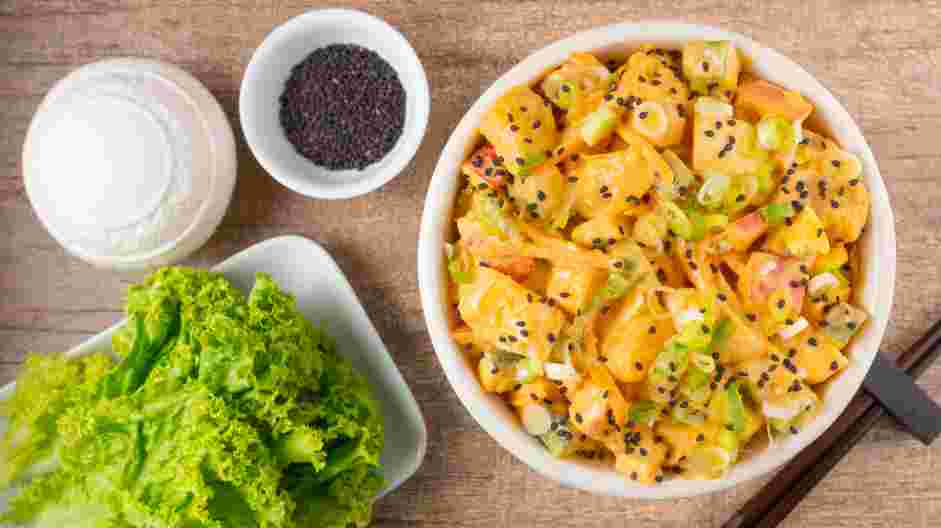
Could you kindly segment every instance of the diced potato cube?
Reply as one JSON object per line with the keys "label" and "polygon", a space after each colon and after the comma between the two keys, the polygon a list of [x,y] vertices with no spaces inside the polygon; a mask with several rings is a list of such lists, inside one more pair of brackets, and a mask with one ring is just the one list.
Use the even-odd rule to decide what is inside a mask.
{"label": "diced potato cube", "polygon": [[556,165],[552,164],[544,164],[532,170],[528,176],[512,178],[512,183],[508,189],[509,195],[514,198],[525,220],[552,220],[563,204],[566,185],[565,178]]}
{"label": "diced potato cube", "polygon": [[654,179],[650,166],[640,151],[632,148],[603,154],[579,156],[575,170],[569,174],[577,179],[575,209],[582,217],[590,219],[602,214],[614,214],[624,211],[634,199],[638,201],[653,185]]}
{"label": "diced potato cube", "polygon": [[677,76],[675,63],[671,64],[674,58],[654,53],[649,53],[650,49],[642,49],[632,54],[628,60],[616,73],[618,80],[616,96],[621,97],[626,101],[633,97],[633,100],[654,101],[664,103],[685,104],[688,100],[688,89],[685,82]]}
{"label": "diced potato cube", "polygon": [[729,41],[694,41],[686,44],[683,49],[683,71],[690,83],[692,90],[702,95],[712,93],[717,89],[734,91],[738,85],[738,80],[741,69],[741,60],[735,47]]}
{"label": "diced potato cube", "polygon": [[594,55],[587,53],[573,53],[560,67],[548,75],[542,83],[542,90],[546,97],[560,108],[572,111],[577,111],[579,106],[584,104],[588,96],[594,93],[606,90],[610,75],[610,71]]}
{"label": "diced potato cube", "polygon": [[829,272],[839,271],[849,260],[848,254],[845,245],[840,244],[832,245],[828,253],[817,258],[814,263],[814,275]]}
{"label": "diced potato cube", "polygon": [[571,233],[572,240],[585,247],[598,248],[604,248],[613,245],[618,241],[626,237],[630,232],[630,225],[625,217],[615,214],[598,216],[577,226]]}
{"label": "diced potato cube", "polygon": [[839,348],[829,341],[820,331],[802,334],[799,343],[796,347],[797,353],[791,360],[797,366],[798,374],[809,384],[813,385],[821,383],[848,367],[849,361],[841,352]]}
{"label": "diced potato cube", "polygon": [[558,385],[543,377],[540,377],[529,383],[521,384],[519,388],[513,391],[510,396],[510,403],[514,406],[520,408],[533,403],[545,404],[548,405],[553,413],[561,415],[565,414],[567,407]]}
{"label": "diced potato cube", "polygon": [[661,468],[667,454],[667,446],[662,442],[657,442],[653,431],[645,426],[638,426],[624,433],[624,440],[629,433],[633,436],[631,442],[625,442],[622,438],[622,442],[628,444],[625,452],[617,454],[615,465],[617,471],[625,475],[632,480],[644,484],[653,484],[661,474]]}
{"label": "diced potato cube", "polygon": [[828,312],[841,303],[852,299],[852,289],[849,283],[841,282],[839,285],[831,287],[808,296],[808,300],[804,305],[804,314],[808,320],[818,324],[825,319]]}
{"label": "diced potato cube", "polygon": [[706,422],[699,426],[695,426],[678,423],[672,420],[665,420],[658,423],[655,428],[657,433],[664,438],[665,442],[670,446],[669,457],[666,461],[667,465],[675,466],[680,464],[696,446],[714,442],[718,429],[714,424]]}
{"label": "diced potato cube", "polygon": [[627,410],[619,391],[615,385],[610,386],[604,386],[590,379],[571,397],[571,404],[569,408],[569,419],[576,429],[590,437],[603,442],[607,441],[616,434],[618,428],[625,423]]}
{"label": "diced potato cube", "polygon": [[628,118],[628,122],[631,129],[644,137],[651,143],[657,146],[663,147],[675,145],[681,143],[685,134],[687,119],[686,105],[682,103],[677,103],[650,101],[646,101],[633,109]]}
{"label": "diced potato cube", "polygon": [[830,244],[823,224],[812,208],[804,208],[793,220],[789,225],[782,226],[770,235],[765,245],[766,249],[778,255],[803,258],[827,254],[830,250]]}
{"label": "diced potato cube", "polygon": [[485,391],[500,393],[511,391],[518,383],[512,370],[500,367],[489,357],[485,355],[479,360],[478,369],[481,385]]}
{"label": "diced potato cube", "polygon": [[503,166],[513,174],[519,176],[527,174],[534,168],[549,159],[546,153],[557,146],[559,137],[553,111],[545,105],[545,100],[526,85],[521,85],[511,89],[499,98],[483,117],[480,129],[485,138],[494,146],[498,155],[503,158]]}
{"label": "diced potato cube", "polygon": [[870,201],[869,194],[862,180],[862,165],[857,157],[840,149],[833,143],[831,147],[818,161],[819,179],[816,187],[811,194],[811,202],[825,227],[830,239],[837,243],[849,243],[858,239],[868,219]]}
{"label": "diced potato cube", "polygon": [[732,332],[719,351],[721,365],[733,364],[765,357],[769,354],[769,343],[762,333],[749,325],[744,321],[738,318],[731,318]]}
{"label": "diced potato cube", "polygon": [[475,272],[474,283],[460,285],[459,314],[471,329],[478,342],[488,344],[497,349],[542,361],[548,360],[557,343],[563,327],[567,322],[562,311],[546,303],[539,302],[539,296],[523,287],[504,274],[485,267],[480,267]]}
{"label": "diced potato cube", "polygon": [[781,353],[775,353],[776,359],[771,357],[749,360],[735,366],[731,372],[736,373],[743,373],[751,391],[762,400],[774,395],[785,394],[798,378],[795,367],[791,367],[793,360],[787,350]]}
{"label": "diced potato cube", "polygon": [[555,300],[561,308],[570,314],[575,315],[586,308],[596,290],[604,284],[606,279],[606,274],[603,270],[595,269],[571,269],[554,266],[551,272],[546,292],[547,297]]}
{"label": "diced potato cube", "polygon": [[735,104],[747,111],[755,113],[758,117],[773,116],[781,117],[789,121],[804,121],[813,111],[813,106],[797,92],[790,91],[762,79],[748,79],[740,84]]}
{"label": "diced potato cube", "polygon": [[629,306],[622,305],[622,309],[607,326],[605,334],[601,338],[600,350],[603,356],[607,358],[607,365],[613,376],[620,382],[640,382],[646,377],[647,371],[668,339],[675,333],[670,319],[656,319],[648,315],[621,316]]}
{"label": "diced potato cube", "polygon": [[702,97],[696,102],[694,111],[693,134],[693,166],[696,171],[714,170],[730,175],[756,174],[768,158],[767,153],[758,146],[755,127],[743,119],[735,119],[732,113],[732,107],[715,99]]}
{"label": "diced potato cube", "polygon": [[657,277],[658,281],[663,285],[674,288],[682,288],[686,286],[687,282],[686,276],[681,266],[676,257],[670,254],[657,254],[652,256],[648,254]]}

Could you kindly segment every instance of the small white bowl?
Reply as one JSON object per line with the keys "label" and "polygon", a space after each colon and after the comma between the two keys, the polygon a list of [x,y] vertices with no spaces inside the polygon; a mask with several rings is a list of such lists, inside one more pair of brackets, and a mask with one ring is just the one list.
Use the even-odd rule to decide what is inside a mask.
{"label": "small white bowl", "polygon": [[52,87],[33,117],[24,142],[22,158],[23,176],[27,195],[41,224],[69,253],[99,267],[125,271],[147,269],[178,262],[204,245],[219,225],[230,202],[235,184],[237,161],[234,134],[225,113],[213,95],[193,76],[173,64],[141,58],[118,58],[87,64],[69,73]]}
{"label": "small white bowl", "polygon": [[[836,420],[859,389],[874,359],[886,327],[893,299],[896,260],[894,221],[887,193],[874,158],[857,125],[831,93],[799,66],[782,55],[739,34],[705,26],[668,22],[644,22],[608,26],[577,34],[534,53],[501,77],[478,99],[457,126],[443,150],[429,186],[421,226],[418,254],[418,271],[423,310],[437,356],[451,384],[468,411],[496,441],[539,473],[562,484],[601,494],[646,499],[686,497],[722,490],[773,471],[815,440]],[[497,98],[512,86],[531,83],[575,51],[602,52],[630,49],[647,42],[675,48],[690,40],[731,40],[749,60],[751,70],[768,80],[801,92],[815,104],[817,117],[842,146],[859,156],[872,202],[869,222],[860,244],[864,264],[857,299],[871,316],[871,322],[849,347],[851,365],[828,386],[821,415],[798,434],[735,465],[723,479],[704,481],[671,479],[653,487],[633,483],[609,467],[585,461],[554,459],[537,439],[525,433],[515,415],[500,397],[482,391],[473,367],[449,337],[446,299],[447,283],[443,247],[450,228],[450,215],[459,183],[459,167],[479,139],[478,123]]]}
{"label": "small white bowl", "polygon": [[[329,199],[343,199],[365,194],[385,184],[399,174],[414,156],[424,136],[430,112],[430,99],[428,82],[422,65],[414,50],[401,33],[380,19],[359,11],[338,9],[310,11],[291,19],[271,32],[255,52],[245,72],[240,91],[239,108],[241,123],[248,144],[259,163],[279,182],[296,192],[311,197]],[[397,73],[406,93],[406,114],[402,134],[397,143],[385,157],[362,170],[332,171],[316,165],[298,153],[286,137],[279,121],[280,97],[293,67],[317,49],[336,43],[359,45],[374,51],[390,64]]]}

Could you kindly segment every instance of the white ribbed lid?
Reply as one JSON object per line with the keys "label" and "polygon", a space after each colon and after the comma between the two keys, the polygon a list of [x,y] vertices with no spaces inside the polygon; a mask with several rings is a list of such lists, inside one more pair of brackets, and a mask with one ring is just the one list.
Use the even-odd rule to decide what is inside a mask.
{"label": "white ribbed lid", "polygon": [[144,59],[118,59],[89,64],[72,72],[53,87],[35,114],[24,145],[23,164],[26,192],[37,214],[51,235],[73,254],[96,265],[121,269],[137,269],[163,265],[182,258],[204,244],[221,221],[234,187],[236,163],[233,130],[215,99],[195,78],[173,65]]}

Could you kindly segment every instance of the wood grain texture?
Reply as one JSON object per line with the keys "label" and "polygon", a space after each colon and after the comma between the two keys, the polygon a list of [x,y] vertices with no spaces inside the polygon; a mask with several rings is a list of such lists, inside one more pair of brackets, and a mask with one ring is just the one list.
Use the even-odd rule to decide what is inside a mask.
{"label": "wood grain texture", "polygon": [[[205,83],[226,109],[239,137],[239,176],[235,199],[219,232],[187,263],[208,266],[260,240],[290,232],[322,241],[348,275],[419,400],[430,427],[429,454],[417,476],[377,506],[377,526],[501,526],[718,526],[763,483],[753,482],[723,494],[666,502],[642,502],[601,497],[563,488],[544,479],[500,448],[467,414],[449,386],[431,350],[420,308],[414,261],[422,200],[438,154],[454,125],[478,95],[504,71],[536,49],[580,30],[615,22],[671,18],[721,26],[748,35],[783,52],[809,70],[841,100],[861,126],[879,162],[897,218],[898,270],[894,313],[883,348],[895,355],[941,316],[941,187],[936,183],[941,172],[941,105],[941,5],[937,2],[823,0],[812,3],[702,0],[606,1],[435,1],[346,2],[397,25],[412,43],[424,64],[432,87],[433,109],[427,136],[413,164],[380,191],[358,199],[336,202],[311,200],[289,192],[266,175],[243,143],[236,113],[238,84],[253,50],[274,26],[320,3],[308,1],[158,0],[0,0],[0,383],[11,380],[25,352],[67,349],[119,319],[124,289],[140,275],[99,271],[67,256],[38,224],[24,195],[19,166],[20,151],[30,117],[50,86],[74,67],[101,58],[131,55],[160,58],[179,64]],[[887,421],[871,432],[785,522],[788,527],[936,526],[941,518],[941,445],[924,449]],[[922,387],[941,398],[941,365],[923,375]]]}

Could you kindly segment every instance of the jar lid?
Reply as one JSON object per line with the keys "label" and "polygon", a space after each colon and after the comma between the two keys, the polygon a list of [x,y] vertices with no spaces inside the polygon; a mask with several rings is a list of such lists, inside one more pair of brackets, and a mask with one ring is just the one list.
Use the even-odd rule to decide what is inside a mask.
{"label": "jar lid", "polygon": [[42,102],[31,123],[23,149],[23,171],[27,195],[42,223],[54,238],[71,253],[98,266],[122,269],[139,269],[162,265],[181,259],[206,242],[221,220],[234,189],[236,166],[234,135],[222,108],[204,86],[183,70],[165,63],[143,59],[116,59],[89,64],[72,72],[54,86]]}

